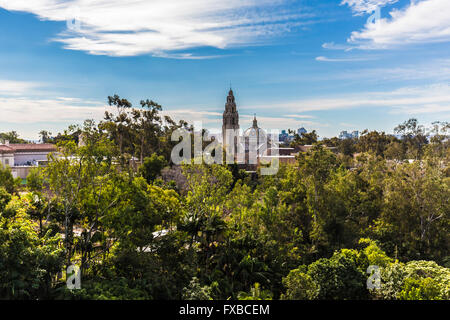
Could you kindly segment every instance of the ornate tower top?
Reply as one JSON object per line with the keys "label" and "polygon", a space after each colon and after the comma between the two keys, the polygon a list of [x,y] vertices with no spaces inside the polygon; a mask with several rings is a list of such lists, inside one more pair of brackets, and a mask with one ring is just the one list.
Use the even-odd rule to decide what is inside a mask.
{"label": "ornate tower top", "polygon": [[256,129],[258,128],[257,119],[256,118],[256,114],[255,112],[253,122],[253,126],[252,127]]}
{"label": "ornate tower top", "polygon": [[232,90],[231,88],[228,94],[227,101],[227,102],[225,106],[225,112],[236,112],[236,107],[235,98]]}
{"label": "ornate tower top", "polygon": [[237,150],[237,137],[235,136],[239,134],[239,114],[238,114],[234,95],[232,89],[230,88],[225,106],[225,110],[223,114],[223,123],[222,130],[223,144],[227,146],[233,146],[233,150]]}
{"label": "ornate tower top", "polygon": [[223,116],[223,125],[226,126],[226,129],[238,129],[239,127],[239,114],[238,114],[234,95],[232,90],[231,88],[227,97],[227,101],[225,106],[225,110]]}

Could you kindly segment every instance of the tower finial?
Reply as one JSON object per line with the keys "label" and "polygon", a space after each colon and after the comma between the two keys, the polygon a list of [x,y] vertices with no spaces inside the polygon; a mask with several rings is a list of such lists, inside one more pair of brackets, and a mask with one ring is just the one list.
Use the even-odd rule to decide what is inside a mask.
{"label": "tower finial", "polygon": [[233,95],[232,85],[230,81],[230,86],[229,95]]}
{"label": "tower finial", "polygon": [[258,128],[256,116],[256,113],[254,113],[253,126],[253,128],[256,128],[254,129]]}

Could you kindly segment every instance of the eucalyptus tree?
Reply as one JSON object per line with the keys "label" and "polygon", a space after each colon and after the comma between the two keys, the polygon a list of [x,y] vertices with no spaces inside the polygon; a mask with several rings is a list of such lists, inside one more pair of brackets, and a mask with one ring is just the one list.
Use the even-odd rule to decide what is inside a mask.
{"label": "eucalyptus tree", "polygon": [[140,163],[143,163],[145,157],[159,150],[160,148],[160,137],[162,133],[162,125],[163,120],[160,113],[162,106],[149,99],[140,101],[141,109],[132,109],[131,114],[132,122],[131,126],[134,131],[135,137],[134,139],[136,154],[139,153]]}
{"label": "eucalyptus tree", "polygon": [[446,178],[444,169],[439,161],[427,160],[397,165],[384,180],[383,191],[384,195],[381,215],[376,227],[377,232],[385,244],[391,243],[398,249],[401,259],[433,259],[440,262],[449,252],[450,238],[448,231],[450,227],[450,180]]}
{"label": "eucalyptus tree", "polygon": [[106,110],[104,120],[101,124],[101,128],[106,130],[109,134],[111,139],[117,143],[121,155],[125,152],[130,152],[130,129],[131,119],[128,112],[132,107],[132,104],[126,99],[121,98],[117,95],[112,96],[108,96],[108,105],[116,108],[116,114],[115,114]]}
{"label": "eucalyptus tree", "polygon": [[[83,144],[79,147],[73,141],[63,142],[58,145],[58,153],[51,154],[48,167],[43,171],[51,193],[62,205],[64,217],[65,244],[67,265],[71,265],[76,243],[81,253],[81,265],[83,269],[91,256],[93,235],[99,233],[104,233],[101,227],[101,221],[111,208],[117,204],[120,198],[120,193],[116,182],[119,176],[116,159],[118,154],[114,145],[103,132],[96,127],[94,121],[86,121],[83,128]],[[80,231],[74,240],[74,226]]]}
{"label": "eucalyptus tree", "polygon": [[407,149],[407,156],[414,159],[419,159],[423,156],[424,152],[424,147],[429,143],[428,139],[426,129],[423,125],[420,125],[417,119],[412,118],[394,128],[394,132],[402,136],[402,141],[405,145]]}

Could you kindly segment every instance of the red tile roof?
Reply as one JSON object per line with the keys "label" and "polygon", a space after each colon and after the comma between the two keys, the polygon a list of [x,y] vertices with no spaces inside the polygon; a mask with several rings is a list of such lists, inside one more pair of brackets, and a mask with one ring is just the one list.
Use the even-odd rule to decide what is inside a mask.
{"label": "red tile roof", "polygon": [[311,145],[300,145],[299,147],[298,145],[298,150],[302,152],[307,152],[313,148],[313,146]]}
{"label": "red tile roof", "polygon": [[15,151],[11,148],[8,146],[4,145],[0,145],[0,153],[3,154],[14,153]]}
{"label": "red tile roof", "polygon": [[10,153],[20,152],[53,152],[57,150],[55,145],[51,144],[11,144],[7,145],[1,145],[0,148],[1,148],[6,152],[3,153],[7,153],[8,149]]}

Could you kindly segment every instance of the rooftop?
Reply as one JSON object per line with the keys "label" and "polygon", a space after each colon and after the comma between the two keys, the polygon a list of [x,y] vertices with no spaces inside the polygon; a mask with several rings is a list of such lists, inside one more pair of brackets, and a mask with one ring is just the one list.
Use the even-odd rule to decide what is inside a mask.
{"label": "rooftop", "polygon": [[13,153],[16,151],[10,147],[6,145],[0,145],[0,153],[3,154]]}
{"label": "rooftop", "polygon": [[52,144],[3,144],[1,145],[0,146],[0,153],[7,153],[26,152],[52,152],[57,150],[56,146]]}

